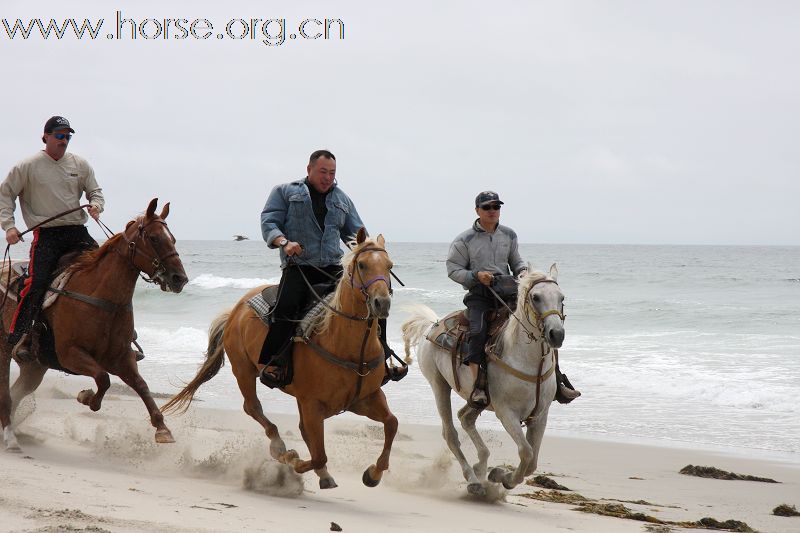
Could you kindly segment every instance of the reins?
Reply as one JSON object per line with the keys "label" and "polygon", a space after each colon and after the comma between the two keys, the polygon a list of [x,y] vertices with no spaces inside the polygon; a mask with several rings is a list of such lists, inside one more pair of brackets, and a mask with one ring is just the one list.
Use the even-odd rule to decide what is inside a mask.
{"label": "reins", "polygon": [[547,354],[551,352],[549,345],[546,353],[544,349],[545,341],[543,337],[544,319],[552,315],[557,315],[563,322],[566,317],[561,310],[552,309],[540,314],[533,308],[534,321],[531,321],[527,310],[529,306],[529,295],[534,286],[540,283],[553,283],[557,285],[557,281],[550,279],[541,279],[533,282],[527,291],[524,300],[525,318],[540,331],[539,339],[529,330],[508,305],[491,287],[487,287],[491,292],[509,311],[526,333],[531,342],[536,341],[540,346],[540,357],[536,376],[524,373],[512,367],[506,363],[496,354],[492,351],[489,355],[489,360],[499,366],[502,370],[523,381],[536,384],[536,400],[530,413],[525,419],[521,420],[521,424],[529,424],[533,418],[540,402],[540,396],[541,384],[549,378],[554,373],[558,360],[558,350],[552,349],[551,366],[543,375],[543,367]]}

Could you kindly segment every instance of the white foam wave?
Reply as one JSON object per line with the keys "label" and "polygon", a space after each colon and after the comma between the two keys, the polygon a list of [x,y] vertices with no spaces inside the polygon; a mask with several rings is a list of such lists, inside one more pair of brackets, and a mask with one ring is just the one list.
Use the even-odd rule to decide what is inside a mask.
{"label": "white foam wave", "polygon": [[189,281],[189,285],[198,287],[204,289],[235,288],[244,289],[250,289],[261,285],[270,284],[277,284],[280,278],[233,278],[218,276],[211,274],[202,274]]}

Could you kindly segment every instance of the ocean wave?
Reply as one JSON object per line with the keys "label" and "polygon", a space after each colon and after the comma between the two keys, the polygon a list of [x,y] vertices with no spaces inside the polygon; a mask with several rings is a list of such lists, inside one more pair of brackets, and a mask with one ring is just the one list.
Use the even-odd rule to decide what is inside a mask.
{"label": "ocean wave", "polygon": [[275,284],[279,283],[279,278],[234,278],[218,276],[213,274],[202,274],[189,281],[189,285],[205,289],[233,288],[246,289],[250,289],[261,285],[270,284]]}

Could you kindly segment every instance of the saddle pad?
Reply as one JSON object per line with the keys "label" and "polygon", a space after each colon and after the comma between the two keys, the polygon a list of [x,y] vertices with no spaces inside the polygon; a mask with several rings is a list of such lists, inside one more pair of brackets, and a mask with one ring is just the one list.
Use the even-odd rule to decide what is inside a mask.
{"label": "saddle pad", "polygon": [[[278,285],[266,288],[260,293],[250,298],[247,302],[248,306],[256,313],[263,323],[269,326],[272,322],[272,318],[271,311],[275,306],[277,299],[277,293]],[[306,336],[312,334],[322,320],[325,310],[332,300],[334,294],[330,293],[323,297],[324,302],[316,302],[305,314],[297,329],[298,336]]]}
{"label": "saddle pad", "polygon": [[[18,293],[16,285],[19,278],[23,273],[27,276],[27,269],[30,261],[13,261],[10,266],[11,270],[11,279],[10,284],[11,290],[6,286],[9,264],[4,264],[0,270],[0,291],[4,293],[8,292],[8,299],[14,301],[18,301]],[[65,287],[71,275],[71,272],[65,271],[58,275],[51,283],[51,287],[61,290]],[[59,294],[52,292],[48,292],[43,303],[42,309],[46,309],[55,302]]]}

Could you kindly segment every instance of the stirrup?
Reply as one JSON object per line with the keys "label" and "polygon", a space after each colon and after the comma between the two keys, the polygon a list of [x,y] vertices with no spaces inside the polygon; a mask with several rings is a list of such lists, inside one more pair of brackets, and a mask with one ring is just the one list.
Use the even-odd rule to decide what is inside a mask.
{"label": "stirrup", "polygon": [[31,353],[30,344],[30,333],[24,333],[12,350],[11,355],[18,363],[27,363],[32,362],[34,358]]}
{"label": "stirrup", "polygon": [[561,374],[562,381],[557,384],[556,394],[554,399],[562,404],[567,404],[571,402],[575,399],[581,396],[581,392],[575,389],[567,378],[565,374]]}
{"label": "stirrup", "polygon": [[467,402],[470,407],[477,410],[482,410],[489,406],[489,397],[488,392],[481,388],[476,386],[472,391]]}
{"label": "stirrup", "polygon": [[[259,373],[259,378],[260,382],[270,388],[281,388],[286,385],[287,377],[288,372],[286,366],[273,365],[271,360],[270,363],[264,366]],[[271,367],[272,371],[268,371]]]}
{"label": "stirrup", "polygon": [[408,365],[400,366],[393,366],[385,365],[385,375],[381,384],[383,386],[390,381],[399,381],[403,379],[408,373]]}

